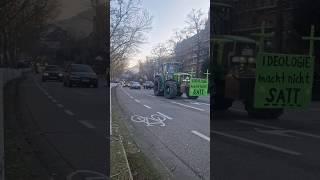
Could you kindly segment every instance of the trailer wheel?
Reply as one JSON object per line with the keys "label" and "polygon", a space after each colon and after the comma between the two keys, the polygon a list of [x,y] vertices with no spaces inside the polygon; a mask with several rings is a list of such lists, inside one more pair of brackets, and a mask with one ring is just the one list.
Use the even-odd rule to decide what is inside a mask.
{"label": "trailer wheel", "polygon": [[167,81],[165,84],[164,95],[166,98],[171,99],[176,97],[177,93],[177,84],[173,81]]}

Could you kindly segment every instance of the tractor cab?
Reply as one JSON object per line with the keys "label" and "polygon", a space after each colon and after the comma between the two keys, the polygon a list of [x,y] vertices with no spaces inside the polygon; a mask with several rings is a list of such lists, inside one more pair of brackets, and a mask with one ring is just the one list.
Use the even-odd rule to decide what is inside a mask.
{"label": "tractor cab", "polygon": [[222,73],[215,77],[220,77],[221,80],[223,80],[227,74],[231,75],[238,78],[243,77],[254,77],[255,73],[256,58],[258,46],[257,47],[256,41],[245,37],[225,35],[226,36],[216,36],[214,40],[214,48],[213,46],[214,51],[213,56],[214,64],[220,69],[219,73]]}
{"label": "tractor cab", "polygon": [[283,112],[283,109],[257,109],[253,107],[253,101],[256,73],[256,59],[258,51],[258,44],[253,40],[245,37],[225,35],[215,36],[213,43],[213,74],[215,89],[214,109],[225,110],[232,106],[233,101],[238,100],[243,102],[248,113],[249,114],[255,117],[267,117],[272,118],[280,116]]}
{"label": "tractor cab", "polygon": [[174,74],[178,73],[182,71],[182,63],[178,62],[169,62],[162,64],[162,71],[164,74],[166,80],[170,80],[174,79]]}

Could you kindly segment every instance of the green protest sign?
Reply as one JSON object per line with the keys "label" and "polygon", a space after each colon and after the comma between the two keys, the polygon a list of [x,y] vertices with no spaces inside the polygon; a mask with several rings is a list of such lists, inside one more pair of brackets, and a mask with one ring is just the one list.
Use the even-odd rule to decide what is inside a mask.
{"label": "green protest sign", "polygon": [[207,96],[208,94],[208,80],[206,79],[195,78],[191,78],[190,81],[189,97],[190,96]]}
{"label": "green protest sign", "polygon": [[260,53],[257,58],[256,71],[255,94],[255,100],[254,104],[255,108],[301,108],[306,107],[310,103],[312,94],[313,75],[314,67],[314,57],[305,55],[271,54],[273,53]]}

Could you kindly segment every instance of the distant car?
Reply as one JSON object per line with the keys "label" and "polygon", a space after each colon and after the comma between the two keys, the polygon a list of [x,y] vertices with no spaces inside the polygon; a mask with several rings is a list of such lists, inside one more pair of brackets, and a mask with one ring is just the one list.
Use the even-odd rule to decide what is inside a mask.
{"label": "distant car", "polygon": [[44,69],[44,70],[42,74],[42,81],[45,82],[48,80],[52,80],[61,81],[63,80],[63,74],[59,66],[55,65],[47,65]]}
{"label": "distant car", "polygon": [[141,86],[139,82],[132,82],[130,85],[130,89],[141,89]]}
{"label": "distant car", "polygon": [[151,81],[147,81],[143,84],[145,90],[146,89],[152,89],[154,87],[154,83]]}
{"label": "distant car", "polygon": [[89,65],[81,64],[71,64],[66,68],[64,76],[63,81],[64,86],[72,87],[74,85],[84,85],[89,86],[93,85],[96,89],[98,86],[98,79],[97,75]]}

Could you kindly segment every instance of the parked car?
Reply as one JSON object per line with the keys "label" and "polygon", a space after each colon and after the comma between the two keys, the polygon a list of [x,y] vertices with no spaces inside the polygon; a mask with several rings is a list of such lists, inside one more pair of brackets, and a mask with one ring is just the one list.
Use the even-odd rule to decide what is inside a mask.
{"label": "parked car", "polygon": [[89,86],[93,85],[96,89],[98,86],[98,79],[97,75],[89,65],[81,64],[70,64],[66,69],[64,75],[63,82],[64,86],[72,87],[74,85],[84,85]]}
{"label": "parked car", "polygon": [[52,80],[61,81],[63,80],[63,73],[59,66],[55,65],[47,65],[44,69],[44,70],[42,74],[42,81],[45,82],[48,80]]}
{"label": "parked car", "polygon": [[143,85],[144,89],[152,89],[154,86],[153,82],[151,81],[146,81]]}
{"label": "parked car", "polygon": [[132,82],[130,85],[130,89],[141,89],[141,86],[139,82]]}

